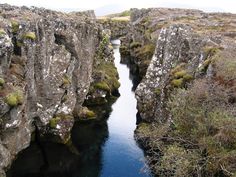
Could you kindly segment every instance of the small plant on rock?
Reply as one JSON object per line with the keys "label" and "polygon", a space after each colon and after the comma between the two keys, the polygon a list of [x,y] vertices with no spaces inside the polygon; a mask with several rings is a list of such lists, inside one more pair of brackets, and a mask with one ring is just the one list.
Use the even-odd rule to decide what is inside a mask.
{"label": "small plant on rock", "polygon": [[0,86],[3,86],[5,84],[5,80],[2,78],[0,78]]}
{"label": "small plant on rock", "polygon": [[26,39],[35,40],[36,38],[36,34],[33,32],[28,32],[24,35],[24,39]]}
{"label": "small plant on rock", "polygon": [[18,90],[14,92],[7,95],[5,99],[5,101],[9,106],[14,107],[23,103],[23,98],[24,100],[23,93],[20,91]]}

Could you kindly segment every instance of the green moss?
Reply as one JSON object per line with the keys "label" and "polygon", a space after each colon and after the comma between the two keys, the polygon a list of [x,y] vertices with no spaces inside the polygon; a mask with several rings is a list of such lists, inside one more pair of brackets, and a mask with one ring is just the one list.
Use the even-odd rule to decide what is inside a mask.
{"label": "green moss", "polygon": [[86,115],[87,118],[92,118],[96,117],[96,115],[93,111],[89,110],[87,110]]}
{"label": "green moss", "polygon": [[199,71],[200,71],[204,73],[206,73],[207,70],[209,66],[212,61],[212,58],[208,58],[208,59],[204,61],[202,65],[199,69]]}
{"label": "green moss", "polygon": [[130,48],[133,49],[138,48],[142,46],[140,42],[133,42],[130,44]]}
{"label": "green moss", "polygon": [[74,116],[84,120],[88,119],[92,119],[96,118],[96,116],[95,112],[91,110],[86,107],[82,107],[79,111],[80,112],[74,112]]}
{"label": "green moss", "polygon": [[19,105],[23,103],[23,98],[24,100],[23,93],[20,91],[16,91],[12,93],[11,93],[6,96],[5,101],[9,106],[13,107]]}
{"label": "green moss", "polygon": [[110,89],[107,83],[103,81],[101,82],[99,82],[94,85],[95,88],[109,92],[110,92]]}
{"label": "green moss", "polygon": [[205,53],[207,58],[214,56],[214,55],[220,51],[220,48],[218,47],[205,47],[204,49],[204,53]]}
{"label": "green moss", "polygon": [[175,73],[180,71],[183,70],[183,69],[186,65],[186,63],[181,63],[176,66],[171,70],[171,74],[174,75]]}
{"label": "green moss", "polygon": [[66,75],[64,75],[62,79],[63,83],[63,85],[70,85],[71,83],[71,82],[70,78]]}
{"label": "green moss", "polygon": [[[118,74],[115,66],[113,65],[115,64],[109,63],[104,63],[102,64],[101,64],[97,67],[95,73],[96,71],[99,75],[103,75],[104,77],[104,79],[100,81],[97,82],[103,83],[98,85],[102,86],[101,85],[103,86],[100,88],[105,88],[101,90],[112,91],[115,90],[119,88],[120,84],[118,80]],[[109,87],[109,90],[108,89]]]}
{"label": "green moss", "polygon": [[141,134],[143,135],[147,135],[145,136],[150,135],[151,132],[150,128],[150,124],[146,123],[140,123],[137,128],[136,131]]}
{"label": "green moss", "polygon": [[147,44],[147,45],[142,46],[144,47],[139,48],[138,52],[141,57],[147,59],[151,59],[154,53],[155,49],[155,45],[151,44]]}
{"label": "green moss", "polygon": [[23,42],[21,41],[17,41],[16,43],[17,47],[22,47],[23,46]]}
{"label": "green moss", "polygon": [[193,76],[189,74],[185,74],[183,77],[184,81],[187,82],[188,82],[194,79],[194,77]]}
{"label": "green moss", "polygon": [[23,93],[20,91],[18,89],[15,93],[15,94],[17,98],[18,104],[22,104],[24,99]]}
{"label": "green moss", "polygon": [[172,79],[171,85],[175,87],[182,87],[184,84],[185,83],[190,81],[194,79],[194,77],[190,74],[189,74],[187,70],[184,69],[184,68],[186,64],[184,63],[182,63],[180,64],[173,69],[171,70],[171,74],[173,81]]}
{"label": "green moss", "polygon": [[18,22],[13,20],[14,21],[11,21],[12,32],[15,33],[17,33],[19,29],[19,23]]}
{"label": "green moss", "polygon": [[5,100],[5,101],[9,106],[13,107],[18,105],[17,97],[13,94],[9,94],[9,96],[8,94]]}
{"label": "green moss", "polygon": [[120,84],[118,80],[116,78],[113,82],[113,87],[114,89],[118,89],[120,86]]}
{"label": "green moss", "polygon": [[187,73],[186,70],[183,70],[179,71],[175,73],[174,74],[174,78],[179,79],[179,78],[183,78]]}
{"label": "green moss", "polygon": [[3,86],[5,84],[5,80],[2,78],[0,78],[0,86]]}
{"label": "green moss", "polygon": [[63,113],[55,115],[51,120],[50,118],[49,125],[51,128],[56,128],[56,127],[60,121],[71,119],[73,119],[73,117],[71,115],[67,114],[61,114]]}
{"label": "green moss", "polygon": [[24,39],[26,39],[35,40],[36,38],[36,34],[33,32],[26,32],[28,33],[24,34]]}
{"label": "green moss", "polygon": [[161,89],[160,88],[156,88],[154,91],[154,92],[158,97],[161,93]]}
{"label": "green moss", "polygon": [[51,128],[56,128],[57,125],[60,120],[60,117],[55,117],[51,119],[50,118],[49,125]]}
{"label": "green moss", "polygon": [[175,79],[171,81],[171,85],[175,87],[182,87],[184,83],[184,82],[183,78],[179,78],[181,79]]}
{"label": "green moss", "polygon": [[1,36],[6,34],[5,30],[0,28],[0,36]]}

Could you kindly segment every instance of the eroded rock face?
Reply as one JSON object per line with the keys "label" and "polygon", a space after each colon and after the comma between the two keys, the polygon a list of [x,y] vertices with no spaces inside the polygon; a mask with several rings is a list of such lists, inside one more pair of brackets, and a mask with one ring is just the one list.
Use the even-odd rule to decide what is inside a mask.
{"label": "eroded rock face", "polygon": [[[70,137],[70,131],[73,125],[74,120],[71,115],[75,109],[79,110],[89,90],[91,81],[95,58],[102,35],[102,30],[95,21],[93,12],[77,13],[66,14],[38,8],[15,7],[6,5],[0,5],[0,77],[5,83],[1,82],[0,95],[0,116],[1,133],[0,142],[0,155],[1,159],[0,166],[0,171],[7,169],[18,152],[30,145],[31,134],[34,129],[33,124],[37,126],[42,135],[50,133],[58,137],[59,141],[64,142]],[[113,54],[109,50],[108,55]]]}
{"label": "eroded rock face", "polygon": [[[170,94],[182,80],[187,88],[189,81],[177,77],[174,70],[176,69],[186,72],[189,80],[199,77],[202,74],[197,71],[206,64],[209,57],[217,49],[231,48],[229,44],[235,42],[235,23],[235,14],[221,13],[205,13],[199,10],[181,9],[154,8],[148,9],[131,9],[130,28],[129,33],[121,40],[122,44],[120,50],[124,60],[129,59],[134,66],[135,70],[143,79],[136,92],[136,96],[138,100],[138,108],[144,120],[151,122],[155,120],[162,122],[166,120],[168,116],[166,109],[166,101]],[[210,65],[207,69],[207,76],[213,75]]]}
{"label": "eroded rock face", "polygon": [[[200,167],[197,173],[206,176],[214,176],[218,174],[225,176],[229,176],[235,173],[235,166],[230,166],[235,163],[235,158],[228,157],[232,160],[224,167],[231,170],[231,174],[226,174],[219,166],[226,162],[217,162],[216,158],[211,162],[208,160],[214,157],[219,157],[226,148],[228,152],[235,151],[235,146],[228,146],[223,137],[221,140],[214,139],[222,133],[221,127],[228,128],[226,125],[221,125],[214,122],[209,126],[209,122],[216,119],[220,122],[225,120],[224,116],[217,117],[214,113],[219,111],[227,117],[233,118],[228,123],[231,127],[235,127],[235,73],[235,62],[236,56],[235,52],[236,47],[235,42],[235,14],[215,13],[205,13],[198,11],[172,9],[151,9],[144,14],[150,19],[148,23],[157,25],[152,30],[151,34],[156,33],[158,37],[156,42],[155,53],[152,58],[144,78],[136,89],[136,97],[138,101],[138,109],[143,120],[137,127],[135,134],[136,140],[143,145],[149,154],[147,158],[149,162],[151,170],[158,176],[194,176],[195,172],[189,171],[181,175],[177,169],[182,169],[186,166],[176,159],[186,159],[191,156],[189,152],[193,153],[198,152],[197,162],[190,162],[196,165],[200,163],[203,153],[207,165],[211,163],[217,168],[212,171],[207,168]],[[222,149],[214,152],[212,156],[211,152],[212,142],[220,142],[213,149]],[[135,17],[136,21],[144,19],[141,12]],[[214,141],[205,141],[205,137],[213,137]],[[167,170],[169,164],[177,164],[181,166],[172,166]],[[185,151],[188,152],[186,158],[181,153]],[[227,139],[233,141],[233,136]]]}
{"label": "eroded rock face", "polygon": [[149,66],[146,74],[143,80],[137,88],[136,93],[136,97],[138,101],[138,105],[137,106],[142,118],[147,121],[151,121],[156,120],[161,122],[165,121],[167,116],[166,109],[167,105],[165,104],[168,97],[168,90],[170,86],[170,71],[180,63],[189,63],[188,68],[191,71],[195,70],[199,65],[202,60],[200,50],[204,42],[198,36],[194,36],[191,31],[191,27],[184,25],[174,25],[167,28],[163,28],[159,36],[156,47],[155,53]]}

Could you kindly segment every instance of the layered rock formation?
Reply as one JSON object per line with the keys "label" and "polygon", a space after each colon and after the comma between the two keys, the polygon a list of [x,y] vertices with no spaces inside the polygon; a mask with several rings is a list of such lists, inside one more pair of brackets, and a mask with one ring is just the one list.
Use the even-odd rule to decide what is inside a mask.
{"label": "layered rock formation", "polygon": [[[10,165],[12,161],[20,151],[28,146],[31,140],[31,134],[35,128],[39,129],[41,136],[45,134],[50,134],[56,137],[56,141],[64,143],[70,138],[70,131],[74,123],[73,113],[79,112],[89,90],[91,82],[98,82],[97,79],[92,77],[94,68],[100,66],[100,63],[111,65],[115,71],[112,55],[112,51],[109,47],[109,42],[103,43],[102,50],[100,46],[104,37],[104,33],[98,24],[96,23],[94,13],[90,11],[82,13],[76,13],[66,14],[45,9],[21,7],[15,7],[7,5],[0,5],[0,12],[0,85],[0,123],[1,127],[0,146],[0,166],[1,176],[4,176],[4,172]],[[118,83],[116,70],[113,81]],[[95,62],[99,54],[99,62]],[[103,90],[97,86],[96,90]],[[104,80],[100,77],[99,82]]]}

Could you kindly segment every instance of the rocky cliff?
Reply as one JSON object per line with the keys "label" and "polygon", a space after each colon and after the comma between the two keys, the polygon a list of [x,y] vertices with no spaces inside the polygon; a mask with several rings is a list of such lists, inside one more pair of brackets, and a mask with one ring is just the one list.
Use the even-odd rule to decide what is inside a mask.
{"label": "rocky cliff", "polygon": [[[132,42],[128,36],[128,53],[136,53],[142,51],[143,44],[150,43],[155,44],[155,51],[152,57],[148,56],[150,63],[145,71],[145,75],[136,90],[136,96],[138,103],[137,107],[144,122],[139,125],[136,134],[136,139],[149,150],[150,156],[150,168],[157,174],[161,176],[213,176],[211,175],[231,176],[235,175],[236,170],[235,166],[230,164],[236,162],[235,155],[231,156],[235,150],[235,116],[235,95],[235,64],[236,56],[234,52],[236,48],[235,41],[236,34],[235,27],[235,14],[219,13],[206,13],[194,10],[174,9],[146,9],[138,11],[137,9],[131,16],[133,21],[133,30],[138,23],[143,25],[142,31],[132,31]],[[141,57],[140,64],[147,59]],[[151,39],[147,40],[147,34]]]}
{"label": "rocky cliff", "polygon": [[[90,90],[91,83],[103,82],[104,78],[95,78],[93,73],[102,65],[109,65],[113,71],[113,80],[109,82],[105,91],[101,96],[112,95],[110,87],[115,81],[116,86],[112,91],[114,92],[120,86],[117,80],[118,75],[115,69],[113,61],[112,51],[109,40],[109,35],[96,22],[94,13],[90,11],[82,13],[72,13],[68,14],[37,8],[17,7],[6,5],[0,5],[0,123],[1,127],[0,146],[0,176],[4,176],[4,172],[10,165],[12,161],[20,151],[28,146],[31,140],[31,135],[35,128],[39,129],[40,136],[49,135],[53,135],[58,142],[66,143],[70,137],[70,131],[73,125],[74,119],[73,115],[77,117],[81,112],[84,101]],[[105,90],[101,85],[96,85],[92,90]]]}
{"label": "rocky cliff", "polygon": [[[158,120],[161,120],[164,116],[165,101],[169,95],[168,90],[171,91],[179,86],[175,83],[176,79],[183,79],[183,85],[188,85],[188,82],[195,78],[201,77],[201,68],[209,57],[211,57],[217,50],[222,50],[227,48],[234,49],[235,37],[235,23],[234,19],[235,15],[231,14],[209,14],[201,12],[202,11],[175,9],[149,9],[150,16],[145,15],[146,18],[152,18],[151,22],[161,26],[161,29],[155,28],[154,33],[157,35],[155,53],[152,58],[151,62],[147,69],[146,74],[142,82],[139,86],[136,92],[136,96],[138,100],[138,108],[144,119],[153,119],[159,117]],[[184,78],[174,75],[180,70],[185,72],[183,76],[190,78]],[[153,108],[152,104],[157,105],[157,107]],[[210,70],[205,72],[209,74]],[[148,99],[147,104],[144,102]]]}

